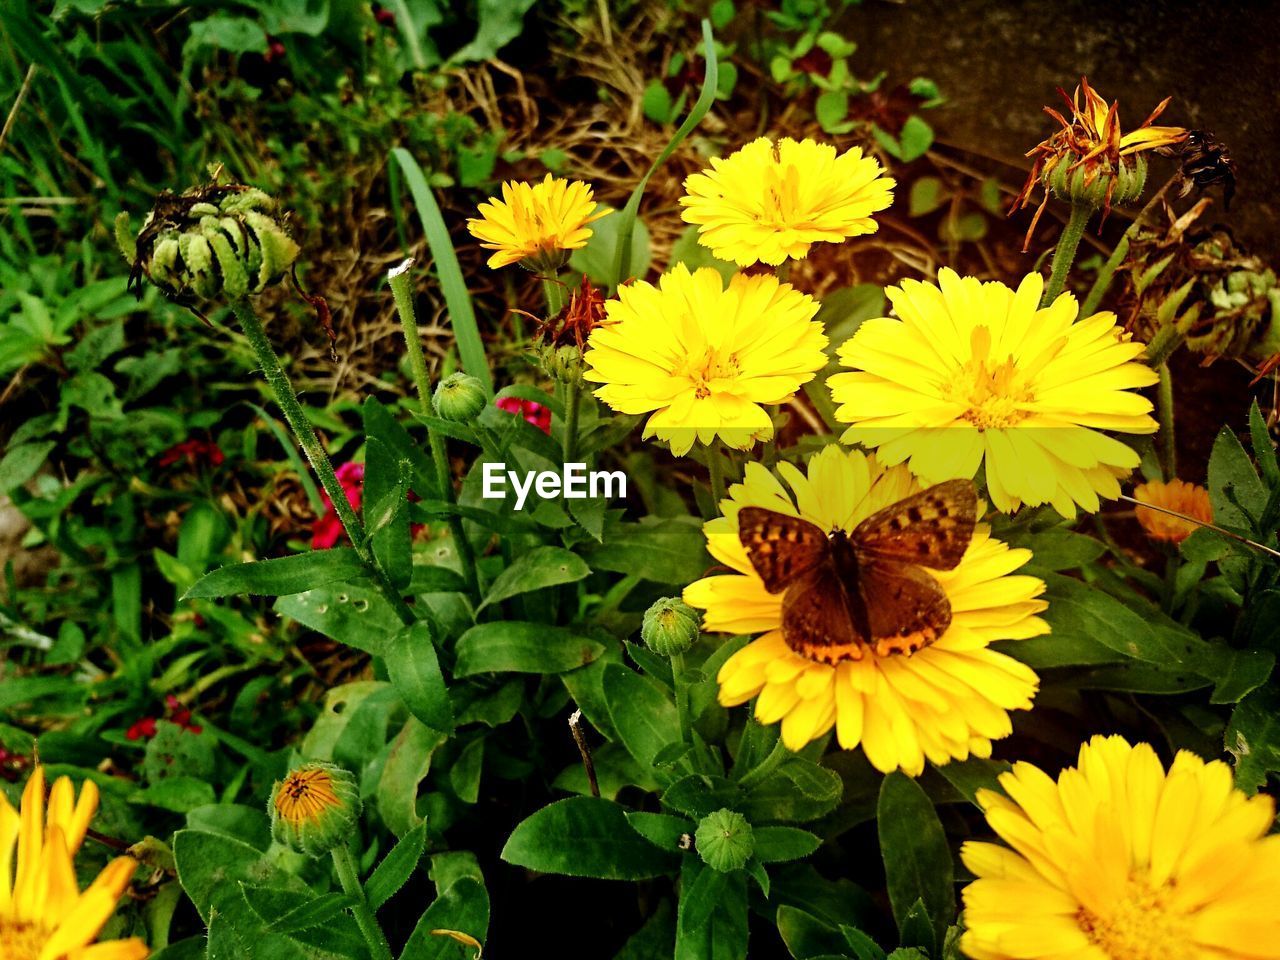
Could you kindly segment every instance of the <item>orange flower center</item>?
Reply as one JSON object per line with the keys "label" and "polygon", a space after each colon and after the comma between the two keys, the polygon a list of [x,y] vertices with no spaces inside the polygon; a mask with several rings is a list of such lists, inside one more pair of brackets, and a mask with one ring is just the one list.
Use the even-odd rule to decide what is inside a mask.
{"label": "orange flower center", "polygon": [[1081,929],[1091,942],[1103,950],[1111,960],[1194,960],[1196,953],[1190,934],[1190,926],[1186,919],[1171,910],[1169,902],[1174,891],[1172,882],[1155,889],[1145,877],[1131,877],[1122,896],[1112,905],[1105,916],[1097,916],[1082,908],[1077,917]]}
{"label": "orange flower center", "polygon": [[4,957],[8,960],[38,960],[41,951],[54,932],[38,925],[14,919],[0,916],[0,942],[5,948]]}
{"label": "orange flower center", "polygon": [[315,820],[328,809],[341,804],[333,789],[331,775],[325,770],[312,769],[296,771],[287,777],[274,798],[278,815],[294,824],[307,820]]}
{"label": "orange flower center", "polygon": [[971,358],[961,366],[957,376],[952,380],[946,392],[947,398],[968,406],[960,417],[982,430],[1010,428],[1028,416],[1027,405],[1034,401],[1034,394],[1028,386],[1026,373],[1019,369],[1011,355],[1002,362],[997,362],[990,358],[991,334],[987,327],[981,326],[973,330],[971,336]]}
{"label": "orange flower center", "polygon": [[683,373],[694,385],[695,395],[698,399],[706,399],[716,390],[722,388],[723,381],[736,379],[741,371],[741,363],[736,353],[729,353],[726,357],[710,346],[698,360],[691,360],[686,366]]}

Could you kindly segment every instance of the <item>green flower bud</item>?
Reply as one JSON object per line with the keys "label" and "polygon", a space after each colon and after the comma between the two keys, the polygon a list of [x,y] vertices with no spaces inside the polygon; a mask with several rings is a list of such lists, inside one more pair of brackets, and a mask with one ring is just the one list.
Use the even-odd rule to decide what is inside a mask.
{"label": "green flower bud", "polygon": [[753,827],[741,813],[724,808],[709,814],[700,821],[695,833],[695,847],[703,861],[717,871],[726,873],[742,868],[750,858],[754,849]]}
{"label": "green flower bud", "polygon": [[645,613],[642,620],[641,637],[647,648],[663,656],[670,657],[687,651],[697,640],[701,629],[701,614],[678,598],[664,598],[651,605]]}
{"label": "green flower bud", "polygon": [[308,761],[295,768],[281,781],[276,783],[268,807],[272,823],[272,836],[278,842],[296,851],[314,858],[322,856],[340,845],[347,843],[360,815],[362,806],[355,777],[344,768],[320,761]]}
{"label": "green flower bud", "polygon": [[487,398],[483,386],[478,379],[464,373],[459,372],[441,380],[434,391],[432,403],[436,412],[442,419],[454,422],[467,422],[473,420],[487,404]]}
{"label": "green flower bud", "polygon": [[582,350],[575,345],[556,346],[552,343],[545,343],[538,346],[537,363],[546,376],[562,383],[583,386],[584,382],[582,376],[583,369]]}
{"label": "green flower bud", "polygon": [[1140,154],[1121,158],[1117,169],[1112,169],[1109,163],[1099,158],[1093,161],[1076,164],[1064,158],[1045,171],[1042,177],[1043,184],[1058,199],[1072,203],[1083,203],[1094,208],[1103,207],[1108,201],[1107,190],[1111,191],[1110,204],[1133,202],[1140,197],[1145,186],[1148,162]]}
{"label": "green flower bud", "polygon": [[227,297],[235,300],[261,291],[287,274],[300,250],[285,230],[283,215],[268,194],[242,184],[213,184],[178,195],[162,193],[135,240],[127,236],[127,218],[116,222],[117,242],[132,266],[131,284],[139,284],[144,276],[174,298],[199,301]]}

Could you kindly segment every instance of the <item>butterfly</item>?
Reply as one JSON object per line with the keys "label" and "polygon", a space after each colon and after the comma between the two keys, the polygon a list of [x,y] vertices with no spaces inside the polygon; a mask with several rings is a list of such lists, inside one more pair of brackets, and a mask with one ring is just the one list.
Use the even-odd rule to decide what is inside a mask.
{"label": "butterfly", "polygon": [[812,660],[834,664],[846,659],[861,660],[869,648],[881,656],[898,653],[913,653],[938,639],[951,623],[951,607],[945,591],[925,569],[950,570],[957,566],[970,543],[976,522],[977,494],[969,480],[954,480],[937,484],[866,517],[849,535],[838,529],[830,534],[806,520],[758,507],[743,507],[738,513],[739,538],[755,570],[771,594],[783,593],[782,628],[785,642],[794,651]]}

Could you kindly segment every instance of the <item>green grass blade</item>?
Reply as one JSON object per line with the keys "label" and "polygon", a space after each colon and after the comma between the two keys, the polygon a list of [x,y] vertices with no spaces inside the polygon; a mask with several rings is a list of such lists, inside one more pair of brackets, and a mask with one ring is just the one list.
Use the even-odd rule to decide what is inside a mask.
{"label": "green grass blade", "polygon": [[630,276],[632,234],[640,203],[647,184],[652,176],[705,117],[714,100],[718,83],[718,66],[710,21],[703,19],[702,24],[705,65],[705,74],[700,96],[684,121],[675,133],[665,148],[636,186],[621,213],[618,228],[618,239],[614,259],[613,288]]}
{"label": "green grass blade", "polygon": [[404,148],[394,148],[390,154],[402,172],[418,211],[443,292],[455,337],[463,370],[481,381],[490,397],[493,393],[493,384],[470,296],[455,253],[449,233],[436,200],[417,161]]}

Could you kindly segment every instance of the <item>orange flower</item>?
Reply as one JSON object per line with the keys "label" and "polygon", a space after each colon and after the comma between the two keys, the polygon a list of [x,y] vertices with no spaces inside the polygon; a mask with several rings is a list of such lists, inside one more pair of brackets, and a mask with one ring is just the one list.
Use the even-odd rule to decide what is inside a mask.
{"label": "orange flower", "polygon": [[1134,492],[1134,497],[1141,502],[1191,518],[1184,519],[1146,507],[1137,507],[1135,516],[1146,534],[1154,540],[1179,544],[1200,526],[1193,521],[1210,524],[1213,520],[1213,511],[1207,489],[1175,478],[1167,483],[1155,481],[1139,485]]}
{"label": "orange flower", "polygon": [[1025,155],[1036,158],[1032,169],[1010,212],[1029,206],[1031,194],[1037,182],[1045,187],[1045,195],[1032,220],[1024,245],[1024,253],[1052,190],[1064,198],[1083,199],[1103,208],[1104,220],[1113,200],[1124,201],[1137,199],[1145,182],[1146,168],[1142,152],[1167,148],[1186,140],[1187,132],[1183,127],[1151,126],[1168,106],[1171,98],[1164,99],[1138,127],[1126,133],[1121,133],[1117,102],[1109,104],[1083,78],[1071,97],[1058,88],[1071,114],[1071,120],[1047,105],[1044,110],[1060,124],[1060,128]]}

